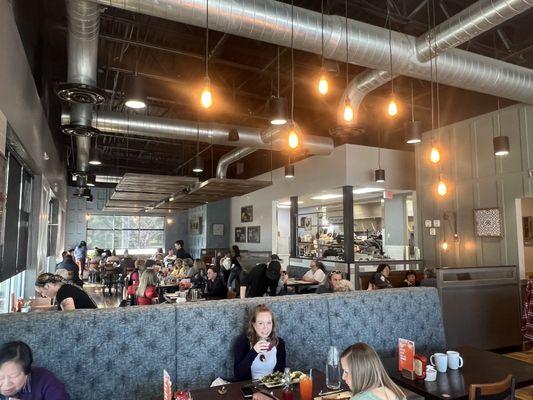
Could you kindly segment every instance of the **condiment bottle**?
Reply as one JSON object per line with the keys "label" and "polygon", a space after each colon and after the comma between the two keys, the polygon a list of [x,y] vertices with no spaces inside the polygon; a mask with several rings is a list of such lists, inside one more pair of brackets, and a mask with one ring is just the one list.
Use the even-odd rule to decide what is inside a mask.
{"label": "condiment bottle", "polygon": [[424,355],[420,354],[416,354],[415,353],[413,365],[414,363],[414,374],[416,379],[425,379],[426,375],[427,358]]}
{"label": "condiment bottle", "polygon": [[284,385],[282,391],[282,399],[285,400],[293,400],[293,393],[291,385],[291,377],[290,370],[289,368],[285,368],[283,378]]}

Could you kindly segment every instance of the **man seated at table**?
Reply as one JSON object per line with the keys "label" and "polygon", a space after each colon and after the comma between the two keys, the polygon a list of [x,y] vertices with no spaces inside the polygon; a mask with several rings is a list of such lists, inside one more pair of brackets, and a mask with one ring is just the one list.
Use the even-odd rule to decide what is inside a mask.
{"label": "man seated at table", "polygon": [[342,272],[338,271],[332,271],[328,273],[328,274],[326,282],[318,287],[316,291],[317,294],[328,293],[333,293],[335,290],[336,285],[343,279]]}
{"label": "man seated at table", "polygon": [[218,270],[214,267],[210,267],[207,271],[207,276],[208,280],[204,292],[204,296],[207,300],[226,299],[227,297],[228,290],[221,277],[218,276]]}
{"label": "man seated at table", "polygon": [[271,296],[275,296],[277,291],[279,281],[281,274],[281,265],[277,255],[273,254],[270,262],[267,267],[265,263],[258,264],[245,276],[241,285],[246,287],[245,297],[261,297],[267,294]]}

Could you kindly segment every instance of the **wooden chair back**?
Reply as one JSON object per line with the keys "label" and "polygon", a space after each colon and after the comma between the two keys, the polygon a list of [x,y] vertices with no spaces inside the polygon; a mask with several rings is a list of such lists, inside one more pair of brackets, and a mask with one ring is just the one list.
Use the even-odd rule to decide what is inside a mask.
{"label": "wooden chair back", "polygon": [[509,399],[514,400],[515,380],[512,375],[508,375],[505,379],[497,382],[484,384],[471,384],[469,388],[469,400],[505,400]]}

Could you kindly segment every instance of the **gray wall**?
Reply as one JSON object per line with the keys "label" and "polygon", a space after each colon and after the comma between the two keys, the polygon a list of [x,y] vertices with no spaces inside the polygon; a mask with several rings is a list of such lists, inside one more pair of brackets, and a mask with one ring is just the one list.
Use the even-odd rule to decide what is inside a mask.
{"label": "gray wall", "polygon": [[384,204],[384,228],[385,235],[384,242],[385,246],[393,246],[398,248],[398,251],[401,251],[403,256],[403,247],[408,245],[407,220],[406,195],[394,195],[393,199],[385,199]]}
{"label": "gray wall", "polygon": [[[207,248],[229,248],[230,218],[231,199],[226,199],[216,202],[207,204],[207,236],[206,240]],[[224,236],[217,236],[213,235],[213,224],[215,223],[224,225]]]}
{"label": "gray wall", "polygon": [[[423,257],[429,265],[456,266],[480,266],[509,264],[518,265],[517,225],[515,199],[533,195],[532,182],[527,172],[533,167],[533,142],[532,138],[533,116],[533,107],[521,104],[517,105],[441,128],[435,135],[435,141],[441,149],[441,165],[437,168],[429,162],[428,158],[431,145],[431,132],[426,132],[423,137],[423,142],[416,149],[416,162],[418,213],[421,247],[423,251]],[[479,238],[475,236],[473,210],[477,208],[490,208],[501,207],[503,211],[504,238]],[[443,239],[444,228],[437,228],[437,236],[429,236],[429,229],[424,227],[424,220],[442,219],[444,211],[457,213],[457,229],[461,240],[454,244],[450,225],[446,226],[447,243],[451,244],[447,252],[440,250],[439,244]],[[498,113],[500,117],[502,134],[510,137],[511,152],[507,157],[494,157],[492,139],[498,132]],[[440,171],[448,185],[448,193],[443,199],[436,194],[436,183]]]}

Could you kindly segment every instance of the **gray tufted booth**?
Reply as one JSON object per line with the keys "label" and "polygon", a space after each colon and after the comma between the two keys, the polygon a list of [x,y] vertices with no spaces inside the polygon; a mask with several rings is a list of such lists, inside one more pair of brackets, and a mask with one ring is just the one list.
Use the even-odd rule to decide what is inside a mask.
{"label": "gray tufted booth", "polygon": [[232,349],[233,340],[244,330],[248,310],[257,304],[268,303],[275,313],[278,333],[286,342],[288,366],[299,369],[318,368],[323,370],[328,347],[331,343],[342,349],[355,342],[362,341],[369,343],[383,356],[394,355],[398,336],[415,340],[417,351],[445,348],[445,344],[440,305],[436,288],[414,288],[318,295],[313,294],[272,298],[215,301],[174,305],[60,312],[0,315],[0,343],[12,340],[22,340],[28,343],[34,351],[36,364],[50,369],[65,382],[74,400],[110,399],[117,400],[147,400],[162,393],[162,370],[166,369],[179,388],[196,388],[206,386],[217,376],[232,377]]}

